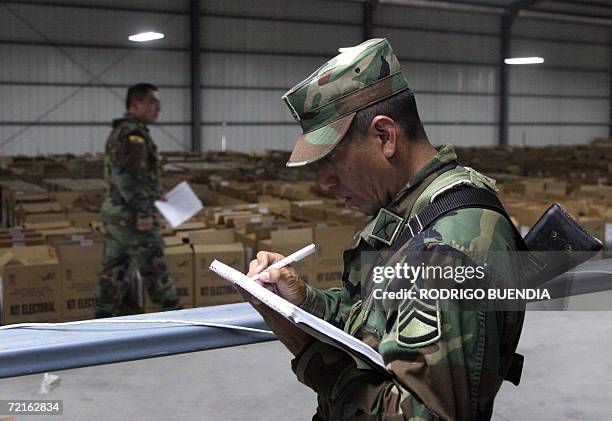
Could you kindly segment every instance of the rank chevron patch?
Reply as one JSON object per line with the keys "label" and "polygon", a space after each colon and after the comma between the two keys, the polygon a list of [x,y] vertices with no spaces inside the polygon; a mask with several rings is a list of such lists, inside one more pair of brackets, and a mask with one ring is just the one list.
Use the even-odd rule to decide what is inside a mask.
{"label": "rank chevron patch", "polygon": [[399,344],[406,347],[415,348],[431,344],[439,340],[441,333],[439,308],[436,301],[413,299],[414,300],[405,300],[400,306],[398,310],[398,336],[397,340]]}

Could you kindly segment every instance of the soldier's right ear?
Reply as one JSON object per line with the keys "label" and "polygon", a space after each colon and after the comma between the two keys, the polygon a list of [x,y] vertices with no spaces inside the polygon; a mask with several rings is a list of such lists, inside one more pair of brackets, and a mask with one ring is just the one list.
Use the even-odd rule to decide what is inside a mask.
{"label": "soldier's right ear", "polygon": [[380,115],[373,118],[369,128],[378,141],[382,152],[386,159],[390,159],[394,157],[396,153],[398,135],[397,126],[394,120],[387,116],[383,115]]}

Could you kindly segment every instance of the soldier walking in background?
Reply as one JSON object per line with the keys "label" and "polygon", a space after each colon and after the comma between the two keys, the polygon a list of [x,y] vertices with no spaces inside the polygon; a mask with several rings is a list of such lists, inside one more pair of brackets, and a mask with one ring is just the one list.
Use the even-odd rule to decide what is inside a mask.
{"label": "soldier walking in background", "polygon": [[143,310],[138,301],[137,281],[140,277],[152,300],[164,310],[181,309],[174,282],[171,278],[163,251],[163,240],[155,213],[154,201],[161,198],[160,172],[157,148],[150,135],[147,125],[156,122],[161,108],[158,88],[152,84],[142,83],[131,86],[128,90],[126,100],[126,113],[124,117],[114,120],[112,124],[113,129],[107,141],[105,149],[105,177],[109,185],[107,197],[102,207],[101,216],[105,229],[103,264],[96,291],[95,317],[100,318],[139,313]]}

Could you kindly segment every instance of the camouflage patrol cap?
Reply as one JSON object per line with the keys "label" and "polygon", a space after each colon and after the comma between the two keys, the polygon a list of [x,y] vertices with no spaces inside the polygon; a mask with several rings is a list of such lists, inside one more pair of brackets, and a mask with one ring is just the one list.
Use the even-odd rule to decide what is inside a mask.
{"label": "camouflage patrol cap", "polygon": [[295,86],[283,95],[282,99],[288,106],[294,118],[302,126],[303,133],[299,136],[290,158],[286,165],[290,167],[302,166],[316,161],[329,154],[345,135],[357,111],[382,100],[408,89],[407,82],[402,73],[398,60],[386,39],[371,39],[353,47],[340,49],[340,54],[327,62],[306,79]]}

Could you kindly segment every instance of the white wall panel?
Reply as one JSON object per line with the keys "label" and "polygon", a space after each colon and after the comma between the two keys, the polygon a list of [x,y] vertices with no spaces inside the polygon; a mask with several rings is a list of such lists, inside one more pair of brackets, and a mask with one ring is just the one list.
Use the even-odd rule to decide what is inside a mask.
{"label": "white wall panel", "polygon": [[225,137],[226,145],[226,150],[235,150],[247,152],[255,150],[266,149],[280,149],[289,150],[294,146],[295,142],[301,131],[297,124],[293,124],[286,126],[229,126],[225,127],[217,126],[209,126],[203,128],[203,141],[207,149],[214,150],[221,150],[222,138]]}
{"label": "white wall panel", "polygon": [[584,123],[606,123],[609,117],[608,108],[609,100],[568,99],[546,98],[535,98],[527,97],[519,98],[515,97],[510,99],[510,121],[515,123],[522,122],[561,123],[583,122]]}
{"label": "white wall panel", "polygon": [[[109,122],[125,112],[124,97],[126,89],[86,88],[42,86],[0,86],[0,95],[7,100],[10,106],[0,108],[0,121],[34,121],[53,108],[62,101],[67,101],[45,117],[43,121],[84,122]],[[190,112],[189,93],[187,89],[168,89],[160,90],[162,105],[162,111],[160,115],[160,122],[167,121],[188,121]],[[36,97],[36,101],[31,100]]]}
{"label": "white wall panel", "polygon": [[484,63],[495,63],[498,57],[497,51],[499,43],[495,38],[470,35],[463,35],[405,30],[376,28],[375,37],[384,37],[388,39],[399,58],[411,58]]}
{"label": "white wall panel", "polygon": [[[54,126],[30,127],[13,142],[0,149],[0,154],[84,152],[101,151],[109,129],[107,122],[123,113],[125,86],[144,81],[161,85],[162,111],[159,125],[152,128],[153,135],[162,150],[189,149],[190,125],[161,125],[165,122],[188,122],[190,118],[189,65],[189,19],[187,15],[25,5],[9,5],[45,35],[39,34],[0,7],[0,39],[45,43],[44,37],[63,43],[130,46],[127,36],[141,29],[157,29],[166,22],[166,38],[153,45],[178,49],[182,51],[153,50],[145,46],[135,49],[91,48],[7,45],[0,44],[0,82],[20,82],[20,85],[0,85],[0,143],[22,128],[5,124],[11,121],[33,121],[79,88],[72,86],[45,86],[51,84],[104,83],[114,85],[113,93],[104,87],[86,87],[45,117],[44,121],[71,123],[62,127]],[[279,98],[287,89],[304,79],[341,48],[361,42],[363,3],[319,0],[208,0],[202,2],[202,48],[210,50],[201,54],[202,105],[203,145],[218,150],[225,135],[227,148],[245,151],[266,148],[291,149],[300,130]],[[435,143],[450,142],[463,146],[496,144],[498,133],[498,68],[499,41],[495,36],[462,34],[449,32],[499,32],[499,17],[379,4],[374,18],[375,36],[387,36],[399,57],[413,59],[401,61],[430,138]],[[587,142],[596,136],[607,136],[609,113],[609,75],[604,72],[584,72],[530,67],[510,68],[510,123],[533,122],[526,126],[510,125],[510,143],[547,144]],[[513,55],[536,54],[545,57],[546,65],[609,69],[610,63],[608,45],[563,42],[571,39],[592,40],[598,43],[609,42],[610,29],[518,18],[513,35],[561,39],[557,42],[513,39]],[[170,0],[96,0],[96,4],[160,10],[187,10],[189,2]],[[554,123],[595,122],[602,126],[554,127]],[[282,18],[314,21],[319,23],[281,22]],[[533,95],[558,95],[558,98],[539,98]],[[224,127],[209,124],[224,121],[231,123]],[[352,25],[324,24],[335,20]],[[236,17],[205,16],[209,14],[236,15]],[[413,29],[392,29],[388,26],[407,26]],[[470,62],[487,64],[455,64],[446,62]],[[99,82],[91,75],[103,72]],[[82,126],[88,122],[98,122],[91,126]]]}
{"label": "white wall panel", "polygon": [[[124,109],[121,96],[116,97],[110,92],[104,89],[82,89],[73,87],[23,86],[1,86],[0,92],[5,98],[9,99],[11,106],[0,109],[0,121],[34,121],[54,108],[61,102],[65,102],[45,117],[44,121],[88,122],[95,121],[101,122],[110,121],[111,116],[118,115]],[[31,100],[36,97],[36,101]]]}
{"label": "white wall panel", "polygon": [[[58,82],[76,82],[81,83],[88,80],[87,74],[73,62],[69,60],[56,49],[48,47],[40,47],[9,45],[0,45],[0,78],[4,81]],[[104,53],[101,52],[99,60],[105,62],[113,58],[104,57]],[[118,57],[118,53],[114,52],[114,57]]]}
{"label": "white wall panel", "polygon": [[[0,57],[7,57],[0,61],[0,80],[9,81],[70,83],[100,83],[99,79],[109,84],[129,84],[146,81],[158,84],[189,84],[189,63],[188,53],[184,52],[141,50],[124,49],[126,50],[74,48],[63,48],[64,53],[55,47],[32,46],[0,45]],[[98,79],[93,77],[102,74]]]}
{"label": "white wall panel", "polygon": [[452,95],[439,95],[423,94],[417,96],[417,103],[420,117],[423,121],[430,122],[442,121],[443,122],[470,122],[495,123],[497,116],[497,98],[488,96],[486,97],[468,96]]}
{"label": "white wall panel", "polygon": [[204,14],[209,13],[221,13],[282,18],[309,19],[324,21],[333,21],[361,23],[362,17],[362,4],[346,2],[341,3],[336,1],[320,0],[259,0],[255,1],[235,0],[208,0],[202,3],[202,10]]}
{"label": "white wall panel", "polygon": [[206,18],[202,19],[202,47],[208,49],[228,49],[234,51],[292,52],[331,55],[340,47],[352,46],[361,42],[362,30],[358,27],[354,27],[297,23],[257,21],[232,18]]}
{"label": "white wall panel", "polygon": [[578,95],[601,96],[609,95],[609,75],[602,73],[592,73],[561,71],[534,67],[522,66],[511,66],[509,76],[511,93],[524,94],[563,95]]}
{"label": "white wall panel", "polygon": [[181,84],[188,85],[190,80],[189,69],[189,55],[187,52],[173,51],[153,51],[144,49],[142,50],[121,50],[121,54],[125,56],[121,61],[114,65],[112,69],[105,73],[103,80],[107,83],[112,83],[131,84],[145,81],[157,84]]}
{"label": "white wall panel", "polygon": [[217,86],[258,87],[278,87],[284,89],[288,89],[304,79],[325,62],[325,58],[308,57],[240,54],[203,53],[202,58],[202,80],[204,84]]}
{"label": "white wall panel", "polygon": [[202,121],[223,122],[276,122],[285,121],[289,122],[294,121],[286,105],[282,102],[280,98],[284,91],[252,90],[212,89],[203,89],[202,94],[203,113],[202,116]]}
{"label": "white wall panel", "polygon": [[585,144],[590,142],[597,137],[608,137],[608,128],[600,126],[586,127],[556,126],[511,126],[509,130],[509,144],[518,146],[531,145],[535,146],[558,145]]}
{"label": "white wall panel", "polygon": [[400,63],[409,85],[413,90],[418,91],[464,92],[471,93],[495,93],[497,81],[497,69],[493,67],[489,67],[465,65],[433,64],[404,61]]}
{"label": "white wall panel", "polygon": [[190,125],[172,126],[164,126],[162,121],[158,124],[152,125],[150,129],[151,135],[159,150],[164,151],[169,151],[190,150],[191,146],[191,129]]}
{"label": "white wall panel", "polygon": [[[10,29],[1,35],[5,39],[28,41],[41,41],[50,40],[54,42],[73,43],[126,45],[133,44],[128,40],[128,36],[138,32],[151,31],[162,32],[167,36],[163,39],[148,44],[166,47],[184,47],[188,45],[189,35],[188,31],[189,25],[188,17],[179,15],[168,15],[152,13],[106,10],[96,10],[82,9],[9,4],[8,9],[3,9],[0,15],[0,27]],[[26,20],[30,25],[24,24],[21,20]],[[14,13],[18,14],[20,18],[16,17]]]}
{"label": "white wall panel", "polygon": [[375,26],[384,27],[385,25],[421,27],[444,30],[474,31],[495,32],[499,32],[499,21],[497,17],[467,13],[459,13],[450,11],[426,9],[407,7],[397,7],[380,4],[376,10],[375,19]]}
{"label": "white wall panel", "polygon": [[608,28],[585,24],[579,24],[564,22],[547,21],[539,19],[528,19],[519,17],[515,22],[513,26],[513,36],[520,36],[544,37],[570,41],[575,40],[583,40],[604,43],[610,42],[610,31]]}
{"label": "white wall panel", "polygon": [[536,56],[544,58],[546,66],[552,66],[579,67],[592,68],[599,68],[608,69],[610,62],[610,50],[608,46],[600,45],[586,45],[559,43],[518,40],[512,41],[512,57],[531,57]]}
{"label": "white wall panel", "polygon": [[106,137],[109,132],[109,128],[100,126],[78,127],[53,127],[45,126],[31,127],[9,143],[4,144],[7,139],[22,130],[22,126],[0,126],[0,155],[41,155],[67,153],[82,154],[102,151]]}
{"label": "white wall panel", "polygon": [[432,144],[452,143],[455,146],[492,146],[496,144],[497,140],[497,128],[493,126],[475,126],[461,125],[453,126],[429,124],[425,124],[425,129],[429,139]]}
{"label": "white wall panel", "polygon": [[[6,140],[22,130],[22,126],[0,126],[0,155],[41,155],[70,153],[79,154],[103,152],[106,139],[111,130],[111,126],[63,126],[59,127],[49,126],[39,126],[31,127],[9,143],[4,144]],[[182,127],[152,126],[151,131],[154,140],[160,150],[184,150],[189,148],[190,142],[190,130],[188,126]]]}

